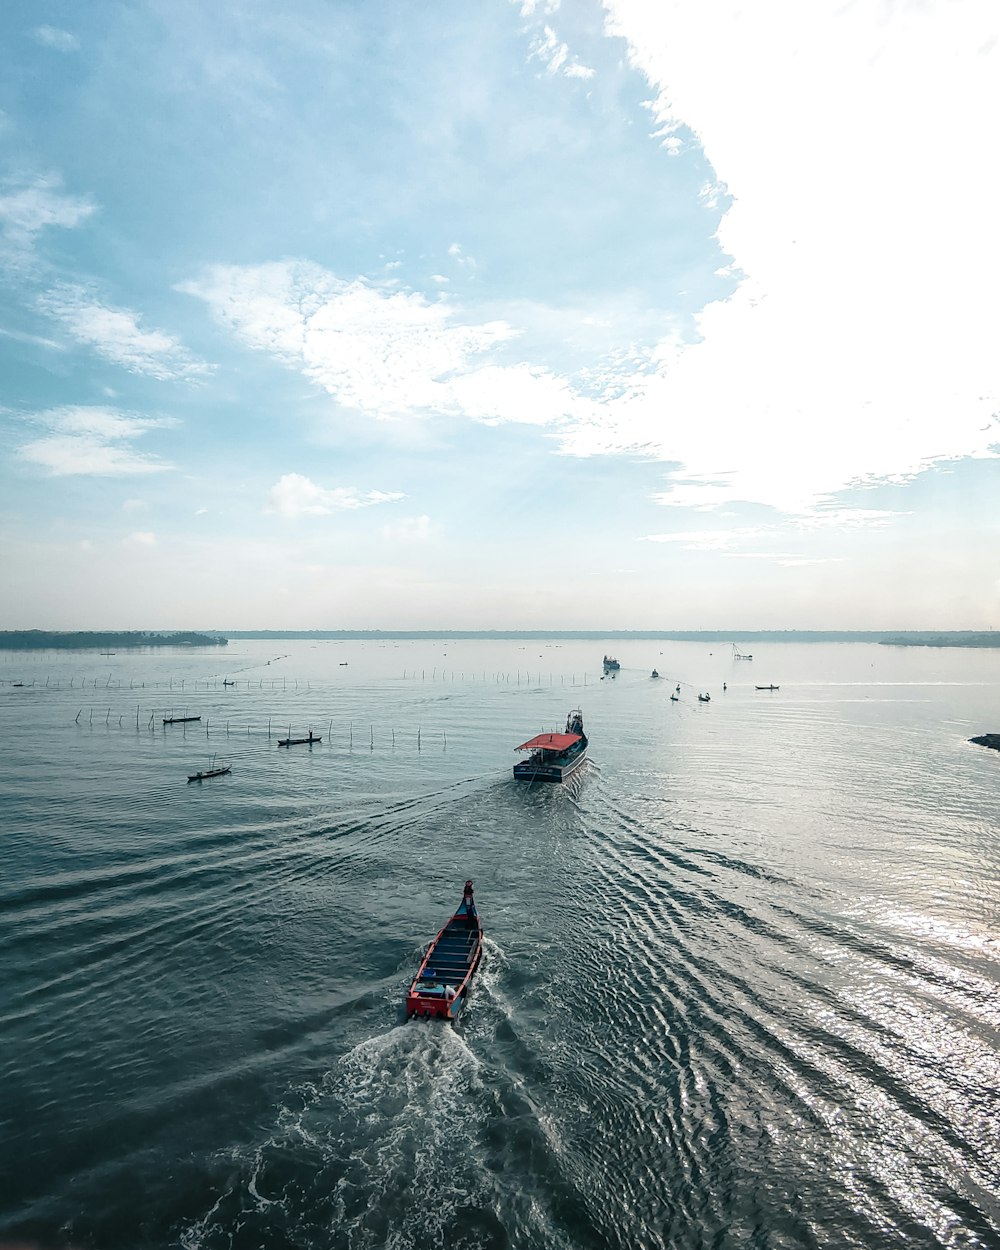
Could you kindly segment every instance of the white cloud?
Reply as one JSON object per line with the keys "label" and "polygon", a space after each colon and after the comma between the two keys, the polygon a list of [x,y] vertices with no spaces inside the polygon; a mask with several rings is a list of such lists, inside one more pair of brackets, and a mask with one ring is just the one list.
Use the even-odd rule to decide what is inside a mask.
{"label": "white cloud", "polygon": [[572,413],[582,411],[582,401],[565,380],[540,367],[520,364],[513,366],[488,366],[473,370],[451,380],[450,389],[453,404],[467,417],[486,424],[496,424],[506,421],[543,425],[557,423]]}
{"label": "white cloud", "polygon": [[61,52],[72,52],[79,49],[79,40],[68,31],[48,25],[43,25],[32,29],[31,34],[34,39],[41,44]]}
{"label": "white cloud", "polygon": [[880,5],[784,0],[750,7],[737,0],[707,7],[694,0],[605,0],[609,32],[622,36],[655,91],[654,114],[664,134],[690,127],[733,199],[720,227],[720,240],[746,278],[733,298],[708,306],[699,320],[701,342],[650,354],[650,369],[624,396],[607,399],[600,422],[582,425],[566,438],[566,449],[582,454],[621,452],[637,445],[683,464],[684,485],[671,502],[707,503],[730,499],[759,500],[794,512],[850,484],[888,477],[904,480],[938,458],[994,455],[997,442],[1000,257],[993,218],[1000,185],[993,121],[1000,113],[1000,72],[996,9],[991,3]]}
{"label": "white cloud", "polygon": [[143,531],[131,533],[124,541],[125,545],[140,547],[147,547],[156,545],[156,536],[153,532]]}
{"label": "white cloud", "polygon": [[53,340],[25,332],[9,330],[5,328],[0,328],[0,336],[19,342],[35,346],[43,347],[50,350],[65,351],[65,346]]}
{"label": "white cloud", "polygon": [[352,510],[400,500],[405,497],[402,493],[374,491],[362,492],[352,487],[322,488],[303,475],[293,473],[283,475],[269,492],[264,512],[294,518],[304,515],[327,515],[337,511]]}
{"label": "white cloud", "polygon": [[406,518],[382,527],[381,535],[387,542],[396,544],[423,543],[440,533],[440,527],[434,524],[428,515],[421,515],[416,517]]}
{"label": "white cloud", "polygon": [[572,398],[585,411],[566,383],[540,367],[481,365],[477,358],[515,337],[514,329],[502,321],[462,323],[446,303],[430,303],[418,294],[380,291],[359,280],[344,281],[320,267],[305,263],[278,263],[252,267],[214,267],[199,281],[179,288],[206,301],[216,317],[250,348],[269,352],[287,365],[298,369],[345,405],[379,418],[429,412],[467,416],[482,421],[554,421],[562,418]]}
{"label": "white cloud", "polygon": [[42,311],[64,324],[77,341],[94,349],[100,356],[132,372],[163,380],[176,380],[202,375],[210,371],[210,366],[191,357],[180,342],[165,332],[141,329],[138,315],[131,310],[115,308],[103,304],[81,285],[64,284],[39,297],[38,306]]}
{"label": "white cloud", "polygon": [[561,73],[568,77],[582,78],[586,79],[594,76],[594,71],[582,65],[571,55],[567,44],[559,40],[554,30],[546,24],[541,34],[532,44],[532,55],[543,63],[550,75]]}
{"label": "white cloud", "polygon": [[639,541],[659,543],[677,543],[691,550],[726,551],[738,543],[752,539],[758,539],[771,531],[766,527],[747,527],[728,530],[683,531],[642,536]]}
{"label": "white cloud", "polygon": [[63,193],[61,180],[53,176],[36,178],[28,185],[6,184],[0,192],[0,226],[9,241],[19,244],[29,244],[42,229],[49,226],[74,228],[96,211],[94,204],[88,199]]}
{"label": "white cloud", "polygon": [[131,446],[131,441],[152,430],[177,425],[173,419],[130,416],[109,408],[77,406],[53,409],[34,415],[33,422],[47,427],[48,433],[43,437],[21,446],[18,451],[22,457],[46,468],[55,476],[84,475],[109,476],[141,475],[169,470],[174,466],[155,457],[137,452]]}
{"label": "white cloud", "polygon": [[448,249],[448,255],[462,268],[471,274],[475,272],[477,265],[475,258],[465,253],[463,248],[459,243],[455,242],[450,245]]}

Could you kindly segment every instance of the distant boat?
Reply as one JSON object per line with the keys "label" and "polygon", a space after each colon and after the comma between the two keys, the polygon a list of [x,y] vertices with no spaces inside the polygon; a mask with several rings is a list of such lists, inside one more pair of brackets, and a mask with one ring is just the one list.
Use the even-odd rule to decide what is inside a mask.
{"label": "distant boat", "polygon": [[528,758],[513,765],[513,775],[516,781],[537,781],[560,783],[573,773],[585,759],[588,747],[588,740],[584,731],[582,711],[574,708],[568,715],[565,733],[543,733],[520,745],[514,750],[529,752]]}
{"label": "distant boat", "polygon": [[188,783],[193,782],[228,774],[232,771],[231,766],[224,766],[226,767],[211,768],[205,771],[200,771],[193,775],[188,775]]}
{"label": "distant boat", "polygon": [[295,738],[291,737],[278,741],[278,747],[288,747],[292,745],[307,744],[318,743],[322,741],[321,736],[314,735],[311,730],[307,737]]}
{"label": "distant boat", "polygon": [[339,666],[348,666],[349,662],[343,661],[345,662],[339,662]]}
{"label": "distant boat", "polygon": [[463,898],[457,911],[433,941],[408,991],[405,1002],[406,1018],[420,1017],[451,1020],[457,1019],[466,1004],[470,985],[481,959],[483,942],[482,925],[475,905],[472,880],[467,880],[464,887]]}
{"label": "distant boat", "polygon": [[201,715],[191,716],[163,718],[162,723],[164,725],[180,723],[196,722],[201,720]]}
{"label": "distant boat", "polygon": [[771,684],[769,685],[756,685],[755,688],[758,691],[775,691],[781,688],[777,685]]}
{"label": "distant boat", "polygon": [[711,700],[710,694],[706,693],[699,693],[697,697],[699,701],[707,703]]}
{"label": "distant boat", "polygon": [[679,695],[675,693],[671,693],[670,698],[671,701],[679,701]]}
{"label": "distant boat", "polygon": [[236,681],[234,680],[224,679],[223,684],[225,686],[236,686]]}
{"label": "distant boat", "polygon": [[618,660],[613,657],[606,655],[603,658],[603,667],[606,673],[620,670],[620,664]]}
{"label": "distant boat", "polygon": [[752,661],[753,658],[752,654],[746,654],[739,651],[735,644],[733,644],[733,656],[734,660],[743,660]]}
{"label": "distant boat", "polygon": [[659,678],[660,675],[659,675],[658,671],[654,668],[651,673],[651,678]]}

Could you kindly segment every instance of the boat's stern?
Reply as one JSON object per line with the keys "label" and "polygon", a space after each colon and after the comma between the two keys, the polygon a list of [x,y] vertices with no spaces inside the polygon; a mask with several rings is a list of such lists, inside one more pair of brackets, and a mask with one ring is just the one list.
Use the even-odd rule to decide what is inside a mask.
{"label": "boat's stern", "polygon": [[453,1020],[458,1017],[465,999],[458,995],[448,998],[439,994],[427,994],[411,988],[405,1002],[406,1019],[419,1018]]}

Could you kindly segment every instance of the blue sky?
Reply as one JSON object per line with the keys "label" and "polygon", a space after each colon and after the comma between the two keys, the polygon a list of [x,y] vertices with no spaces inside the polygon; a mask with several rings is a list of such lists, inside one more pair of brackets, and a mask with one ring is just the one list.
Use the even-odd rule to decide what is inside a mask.
{"label": "blue sky", "polygon": [[1000,114],[1000,14],[989,0],[740,3],[728,0],[418,3],[54,2],[12,2],[0,8],[0,422],[0,627],[435,628],[983,628],[1000,624],[1000,432],[996,119]]}

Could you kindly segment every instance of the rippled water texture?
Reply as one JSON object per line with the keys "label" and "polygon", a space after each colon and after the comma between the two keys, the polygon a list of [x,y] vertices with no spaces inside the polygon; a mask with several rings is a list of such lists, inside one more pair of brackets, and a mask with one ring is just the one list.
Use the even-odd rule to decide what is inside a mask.
{"label": "rippled water texture", "polygon": [[[0,1229],[5,1241],[100,1250],[316,1247],[648,1248],[652,1247],[1000,1247],[999,754],[968,744],[971,734],[1000,730],[1000,654],[846,645],[758,646],[750,663],[718,644],[462,643],[233,642],[225,651],[0,654],[4,863],[0,889]],[[422,950],[459,901],[465,876],[473,876],[488,941],[482,969],[460,1026],[402,1022],[402,996]],[[579,704],[591,738],[591,759],[567,787],[517,786],[510,776],[516,743],[561,723]],[[313,728],[323,743],[283,750],[276,739]],[[623,669],[616,679],[600,680],[600,656],[616,648]],[[187,785],[214,760],[232,774]],[[163,726],[170,713],[202,721]]]}

